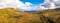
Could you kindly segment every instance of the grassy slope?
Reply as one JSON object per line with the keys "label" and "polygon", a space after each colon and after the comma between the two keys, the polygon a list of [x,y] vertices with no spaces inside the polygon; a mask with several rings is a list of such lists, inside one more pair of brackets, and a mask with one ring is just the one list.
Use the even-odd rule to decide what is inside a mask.
{"label": "grassy slope", "polygon": [[60,23],[60,10],[55,9],[57,10],[46,10],[34,13],[25,12],[21,12],[15,9],[11,8],[7,8],[3,9],[0,9],[0,23]]}
{"label": "grassy slope", "polygon": [[[43,16],[43,18],[45,18],[45,19],[43,19],[44,23],[46,22],[46,23],[60,23],[60,9],[51,9],[51,10],[44,10],[44,11],[41,11],[37,13],[40,13],[41,16]],[[46,20],[45,22],[44,20]],[[47,20],[46,20],[47,19]]]}
{"label": "grassy slope", "polygon": [[[12,8],[6,8],[4,9],[0,9],[0,23],[38,23],[40,22],[39,17],[39,15],[38,14],[34,14],[25,12],[21,12],[16,10]],[[36,21],[37,21],[38,22],[36,22]]]}

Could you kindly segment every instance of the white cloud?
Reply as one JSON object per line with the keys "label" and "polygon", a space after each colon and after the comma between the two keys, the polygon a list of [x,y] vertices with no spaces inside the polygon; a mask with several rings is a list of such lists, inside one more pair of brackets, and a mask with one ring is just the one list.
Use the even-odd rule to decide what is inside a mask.
{"label": "white cloud", "polygon": [[29,6],[33,4],[29,2],[25,2],[25,4],[22,2],[18,0],[0,0],[0,9],[7,7],[16,8],[20,9],[29,10],[33,8],[29,8],[31,7]]}
{"label": "white cloud", "polygon": [[[45,8],[50,9],[54,9],[59,7],[60,9],[60,0],[45,0],[45,1],[41,6]],[[42,5],[43,5],[44,6],[42,6]],[[57,5],[57,6],[56,7],[56,5]]]}
{"label": "white cloud", "polygon": [[25,2],[25,5],[29,6],[32,5],[33,5],[33,4],[29,2]]}
{"label": "white cloud", "polygon": [[3,5],[1,6],[8,7],[21,7],[26,5],[21,2],[22,1],[16,0],[0,0],[1,2],[0,1],[0,6]]}
{"label": "white cloud", "polygon": [[[45,9],[54,9],[60,7],[60,3],[59,2],[60,2],[60,0],[45,0],[44,3],[35,6],[32,6],[33,4],[29,2],[25,2],[25,4],[22,2],[18,0],[0,0],[0,10],[1,8],[5,8],[6,7],[16,8],[17,6],[18,10],[21,10],[21,11],[31,11],[31,10],[45,10]],[[57,3],[57,4],[56,4]],[[57,5],[57,6],[56,5]],[[58,6],[59,5],[59,6]]]}

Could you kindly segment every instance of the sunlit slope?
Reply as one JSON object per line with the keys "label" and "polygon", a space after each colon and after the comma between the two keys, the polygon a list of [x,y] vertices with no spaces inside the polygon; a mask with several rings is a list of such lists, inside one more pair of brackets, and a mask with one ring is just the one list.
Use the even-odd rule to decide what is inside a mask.
{"label": "sunlit slope", "polygon": [[40,18],[38,14],[29,13],[25,12],[21,12],[15,9],[11,8],[6,8],[4,9],[0,9],[0,23],[40,23]]}

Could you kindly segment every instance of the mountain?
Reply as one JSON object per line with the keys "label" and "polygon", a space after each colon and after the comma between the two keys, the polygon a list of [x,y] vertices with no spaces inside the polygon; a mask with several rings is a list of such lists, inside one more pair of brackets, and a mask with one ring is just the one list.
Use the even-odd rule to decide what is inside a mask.
{"label": "mountain", "polygon": [[5,9],[0,9],[0,23],[60,23],[60,9],[59,8],[55,9],[50,9],[37,12],[31,12],[33,13],[29,12],[23,12],[16,10],[18,9],[10,8],[3,8]]}
{"label": "mountain", "polygon": [[[34,23],[35,21],[35,23],[40,22],[39,17],[39,16],[40,15],[31,13],[25,12],[21,12],[16,9],[10,8],[3,8],[5,9],[0,9],[0,23]],[[36,22],[36,21],[37,21],[38,22]]]}
{"label": "mountain", "polygon": [[60,23],[60,8],[55,8],[57,9],[51,9],[45,10],[38,12],[41,16],[42,20],[42,22],[47,23]]}

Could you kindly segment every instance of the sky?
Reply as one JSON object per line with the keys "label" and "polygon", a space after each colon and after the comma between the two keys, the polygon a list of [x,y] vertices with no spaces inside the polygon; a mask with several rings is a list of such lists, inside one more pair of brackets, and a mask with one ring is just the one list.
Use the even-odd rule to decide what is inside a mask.
{"label": "sky", "polygon": [[43,3],[45,1],[43,0],[19,0],[23,2],[23,3],[28,2],[32,3],[33,5],[37,5]]}
{"label": "sky", "polygon": [[30,11],[34,10],[38,11],[42,10],[51,9],[60,8],[60,0],[0,0],[0,9],[2,9],[7,7],[12,8],[16,8],[20,11]]}

